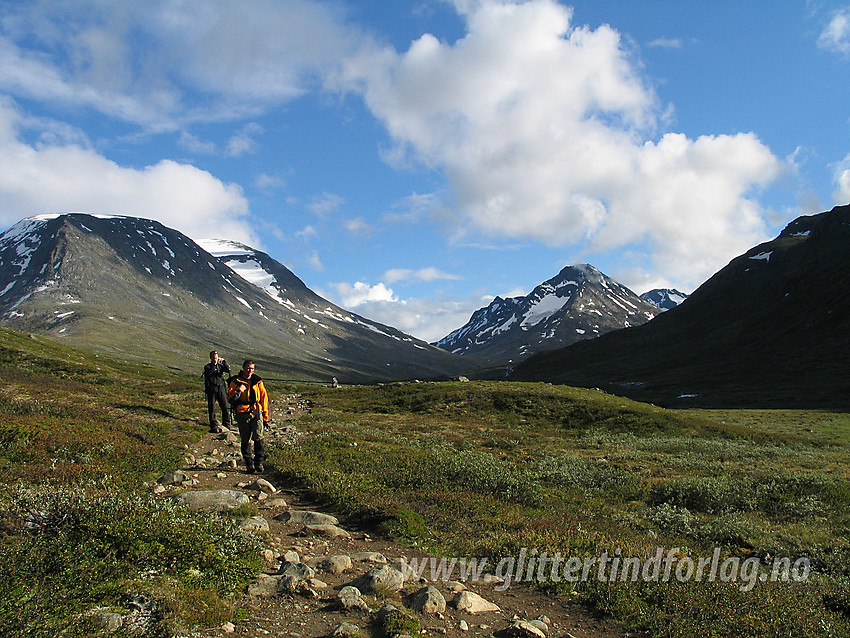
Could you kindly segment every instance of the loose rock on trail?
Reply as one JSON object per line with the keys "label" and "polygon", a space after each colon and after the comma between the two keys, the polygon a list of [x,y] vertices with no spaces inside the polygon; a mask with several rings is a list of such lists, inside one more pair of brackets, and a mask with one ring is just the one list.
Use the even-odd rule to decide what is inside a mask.
{"label": "loose rock on trail", "polygon": [[[248,502],[256,504],[260,514],[242,520],[240,526],[258,532],[265,543],[266,569],[245,591],[242,604],[250,616],[239,624],[196,631],[197,636],[316,638],[330,636],[361,638],[387,636],[378,618],[401,612],[418,620],[419,629],[407,629],[402,635],[466,637],[575,638],[609,638],[629,636],[614,622],[598,618],[584,609],[522,584],[498,591],[499,580],[492,577],[466,583],[443,580],[428,581],[429,569],[419,578],[404,569],[408,560],[428,558],[421,550],[392,542],[320,508],[303,489],[275,482],[274,467],[261,474],[247,474],[241,461],[238,432],[209,433],[187,452],[185,467],[162,478],[150,487],[155,493],[180,499],[189,506],[220,511]],[[312,408],[299,395],[292,395],[275,401],[266,444],[298,444],[294,420]]]}

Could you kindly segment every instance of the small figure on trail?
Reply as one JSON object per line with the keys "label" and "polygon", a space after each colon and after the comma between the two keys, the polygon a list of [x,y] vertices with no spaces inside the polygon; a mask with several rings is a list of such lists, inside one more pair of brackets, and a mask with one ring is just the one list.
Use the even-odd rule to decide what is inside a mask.
{"label": "small figure on trail", "polygon": [[205,365],[203,373],[205,394],[207,399],[210,432],[216,433],[221,431],[217,420],[215,404],[218,403],[222,411],[222,422],[225,429],[230,429],[230,418],[224,376],[225,372],[229,377],[231,373],[229,366],[223,358],[219,358],[218,352],[214,350],[210,352],[210,363]]}
{"label": "small figure on trail", "polygon": [[241,451],[248,473],[264,472],[265,449],[263,437],[265,429],[269,426],[269,411],[268,396],[261,378],[254,373],[255,365],[252,360],[246,359],[238,375],[231,377],[227,394],[240,435]]}

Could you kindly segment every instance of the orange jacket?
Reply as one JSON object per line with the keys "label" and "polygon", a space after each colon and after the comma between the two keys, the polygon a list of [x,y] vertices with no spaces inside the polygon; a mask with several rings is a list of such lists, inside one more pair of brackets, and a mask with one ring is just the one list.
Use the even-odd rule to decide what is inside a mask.
{"label": "orange jacket", "polygon": [[262,380],[258,375],[254,374],[248,379],[242,378],[241,371],[238,375],[231,377],[227,393],[228,400],[235,412],[243,414],[251,412],[255,405],[259,407],[264,422],[269,423],[268,396]]}

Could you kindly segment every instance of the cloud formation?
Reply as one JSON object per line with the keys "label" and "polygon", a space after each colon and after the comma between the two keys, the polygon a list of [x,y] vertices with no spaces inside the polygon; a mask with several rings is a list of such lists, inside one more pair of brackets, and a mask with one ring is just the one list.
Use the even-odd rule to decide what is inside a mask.
{"label": "cloud formation", "polygon": [[765,212],[752,196],[754,190],[775,180],[783,165],[754,134],[704,136],[694,140],[672,132],[653,140],[660,106],[616,32],[606,24],[596,29],[571,24],[572,11],[552,0],[455,2],[467,25],[467,35],[454,43],[442,42],[426,33],[401,54],[389,47],[365,49],[347,60],[333,87],[358,92],[390,133],[396,145],[392,155],[442,170],[450,183],[458,233],[534,240],[553,247],[588,241],[594,250],[631,250],[643,267],[662,270],[675,267],[682,285],[700,283],[733,256],[766,237]]}
{"label": "cloud formation", "polygon": [[[466,24],[465,36],[450,43],[425,33],[402,52],[380,44],[349,20],[341,3],[263,0],[188,2],[173,0],[115,3],[86,0],[26,0],[5,8],[0,23],[0,90],[49,103],[84,107],[139,126],[145,132],[182,131],[192,124],[226,120],[246,122],[300,96],[319,89],[360,96],[394,141],[381,155],[395,166],[422,165],[443,174],[449,186],[434,195],[412,196],[406,208],[385,217],[397,221],[440,220],[454,241],[501,239],[538,242],[550,246],[581,246],[584,252],[620,251],[629,255],[637,272],[675,274],[678,287],[695,286],[740,252],[767,237],[767,214],[756,198],[757,191],[780,175],[783,163],[753,134],[688,136],[661,130],[663,108],[619,33],[608,25],[592,28],[574,23],[572,10],[554,0],[454,0],[453,5]],[[98,159],[129,182],[173,177],[178,172],[208,184],[200,191],[220,198],[203,205],[212,217],[233,220],[248,212],[239,190],[187,165],[164,161],[144,171],[122,169],[84,147],[56,144],[50,148],[76,149],[93,169]],[[180,142],[192,152],[238,155],[255,152],[260,128],[248,124],[221,148],[183,131]],[[833,52],[850,49],[850,9],[837,11],[818,43]],[[343,196],[325,193],[307,204],[319,217],[333,213],[344,203]],[[674,46],[678,41],[661,38],[653,46]]]}
{"label": "cloud formation", "polygon": [[381,282],[373,286],[359,281],[352,284],[346,282],[331,284],[336,297],[345,308],[356,308],[370,302],[397,302],[398,300],[393,293],[392,289],[388,288]]}
{"label": "cloud formation", "polygon": [[397,268],[389,270],[381,277],[389,283],[394,283],[400,281],[411,281],[430,282],[438,280],[458,280],[463,279],[458,275],[454,275],[440,270],[434,267],[429,267],[417,270]]}
{"label": "cloud formation", "polygon": [[331,291],[317,291],[324,297],[365,317],[381,323],[395,327],[405,332],[428,342],[437,341],[468,321],[472,313],[492,300],[478,298],[456,299],[448,298],[426,299],[413,297],[407,298],[400,298],[382,282],[373,285],[363,282],[333,284]]}
{"label": "cloud formation", "polygon": [[830,21],[820,35],[817,42],[819,47],[827,51],[838,53],[846,56],[850,54],[850,6],[834,12]]}
{"label": "cloud formation", "polygon": [[[114,3],[95,0],[28,0],[4,6],[0,27],[0,90],[45,101],[86,107],[152,131],[175,130],[188,123],[245,118],[295,98],[315,88],[317,71],[336,63],[359,37],[355,26],[342,24],[339,6],[307,0],[259,0],[192,2],[165,0]],[[40,45],[38,51],[29,48],[35,41]]]}
{"label": "cloud formation", "polygon": [[142,169],[123,167],[92,150],[78,145],[30,145],[20,139],[18,128],[21,118],[8,102],[0,104],[0,164],[4,167],[0,174],[0,226],[5,227],[33,214],[71,211],[128,215],[155,219],[194,238],[207,237],[212,227],[222,236],[257,246],[262,245],[248,222],[248,204],[239,185],[223,183],[208,173],[190,165],[164,160]]}

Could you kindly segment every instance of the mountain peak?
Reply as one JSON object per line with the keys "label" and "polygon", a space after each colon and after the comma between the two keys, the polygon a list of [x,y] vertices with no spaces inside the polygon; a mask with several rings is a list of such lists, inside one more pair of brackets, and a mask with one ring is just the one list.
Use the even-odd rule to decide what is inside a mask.
{"label": "mountain peak", "polygon": [[181,233],[153,220],[127,216],[68,213],[35,216],[21,221],[0,235],[0,318],[14,328],[47,334],[84,347],[138,359],[172,365],[198,360],[202,365],[211,347],[257,358],[266,367],[299,379],[338,377],[341,381],[371,381],[452,375],[467,369],[470,364],[395,329],[350,313],[315,294],[288,269],[268,255],[242,243],[224,240],[204,244],[222,256],[215,256]]}
{"label": "mountain peak", "polygon": [[656,315],[660,310],[642,300],[626,287],[610,279],[590,264],[581,264],[573,266],[565,266],[557,275],[535,287],[528,295],[506,299],[496,297],[487,307],[477,310],[466,324],[434,344],[456,354],[481,356],[496,364],[512,363],[536,353],[598,336],[611,330],[644,323]]}

